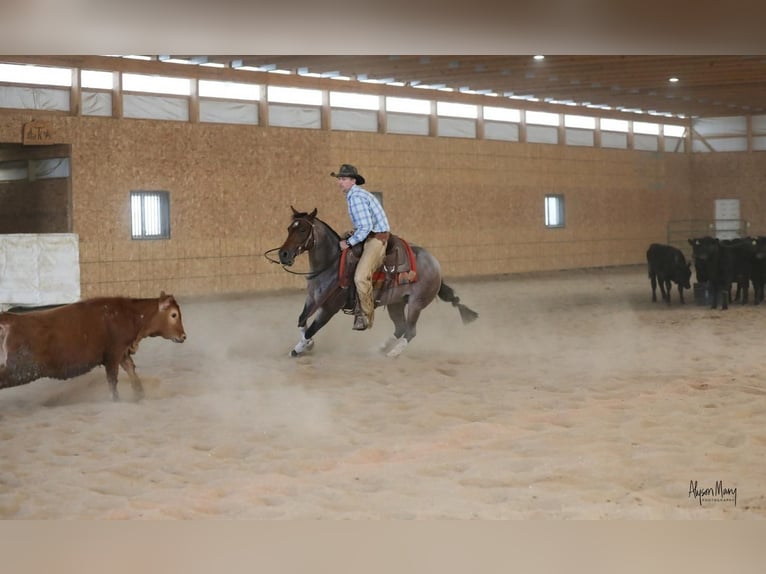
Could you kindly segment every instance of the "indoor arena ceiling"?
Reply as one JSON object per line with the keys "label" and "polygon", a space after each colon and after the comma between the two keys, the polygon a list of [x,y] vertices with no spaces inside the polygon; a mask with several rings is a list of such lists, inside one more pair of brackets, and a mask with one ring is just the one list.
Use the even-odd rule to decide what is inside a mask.
{"label": "indoor arena ceiling", "polygon": [[766,56],[726,55],[546,55],[542,60],[525,55],[237,55],[193,56],[166,55],[155,58],[166,61],[185,60],[195,63],[267,71],[288,71],[294,74],[309,74],[327,78],[340,76],[363,81],[448,89],[470,93],[491,93],[523,100],[605,109],[687,117],[712,117],[738,115],[757,115],[766,113]]}

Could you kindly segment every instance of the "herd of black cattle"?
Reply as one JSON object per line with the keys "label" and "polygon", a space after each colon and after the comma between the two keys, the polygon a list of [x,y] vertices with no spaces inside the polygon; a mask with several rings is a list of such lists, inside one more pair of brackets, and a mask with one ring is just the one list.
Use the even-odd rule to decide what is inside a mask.
{"label": "herd of black cattle", "polygon": [[[687,239],[692,248],[692,257],[698,285],[708,293],[711,307],[715,309],[720,305],[725,310],[732,299],[732,286],[736,284],[736,293],[733,300],[746,304],[748,300],[750,282],[753,287],[753,303],[758,306],[764,299],[764,284],[766,280],[766,236],[748,237],[726,240],[705,236],[705,237]],[[670,305],[671,283],[677,283],[680,302],[684,303],[683,289],[691,289],[692,261],[687,262],[681,250],[674,246],[655,243],[650,245],[646,254],[652,290],[652,301],[657,302],[656,288],[659,283],[662,299]]]}

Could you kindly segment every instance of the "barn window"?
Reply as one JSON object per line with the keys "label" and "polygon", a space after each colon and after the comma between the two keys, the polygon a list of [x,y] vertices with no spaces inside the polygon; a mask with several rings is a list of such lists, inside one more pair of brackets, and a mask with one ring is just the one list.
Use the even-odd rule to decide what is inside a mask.
{"label": "barn window", "polygon": [[545,226],[548,228],[557,228],[564,227],[565,223],[564,198],[563,195],[556,194],[554,195],[545,195]]}
{"label": "barn window", "polygon": [[170,237],[169,195],[168,191],[132,191],[131,196],[131,219],[132,239],[166,239]]}

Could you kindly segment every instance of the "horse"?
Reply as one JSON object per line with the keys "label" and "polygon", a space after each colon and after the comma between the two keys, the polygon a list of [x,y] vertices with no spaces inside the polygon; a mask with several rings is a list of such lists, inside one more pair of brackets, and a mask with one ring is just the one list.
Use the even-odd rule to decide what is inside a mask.
{"label": "horse", "polygon": [[[297,323],[302,337],[289,354],[295,358],[312,349],[314,345],[313,337],[339,311],[348,305],[349,289],[353,288],[353,279],[349,288],[343,288],[339,274],[341,257],[340,236],[330,225],[318,218],[316,208],[310,213],[298,211],[291,206],[293,214],[287,237],[278,250],[279,262],[287,270],[299,255],[306,252],[309,259],[309,272],[305,274],[307,281],[307,297]],[[416,280],[402,284],[396,282],[375,290],[375,307],[385,306],[394,325],[394,333],[380,346],[380,351],[390,357],[398,357],[416,335],[416,327],[421,311],[437,297],[458,308],[463,325],[469,323],[479,317],[477,313],[461,303],[452,288],[444,282],[439,262],[434,256],[422,247],[411,245],[417,272]],[[308,320],[313,316],[311,324],[307,326]]]}

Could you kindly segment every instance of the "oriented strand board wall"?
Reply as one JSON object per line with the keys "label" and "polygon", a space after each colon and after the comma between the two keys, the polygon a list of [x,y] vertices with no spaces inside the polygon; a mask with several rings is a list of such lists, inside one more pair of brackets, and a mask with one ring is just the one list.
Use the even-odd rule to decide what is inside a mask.
{"label": "oriented strand board wall", "polygon": [[[300,210],[319,209],[319,215],[341,232],[349,226],[344,199],[329,173],[344,163],[354,163],[367,180],[366,189],[381,192],[395,232],[435,252],[447,277],[643,263],[648,243],[665,240],[667,221],[692,217],[692,167],[707,158],[691,163],[688,155],[536,144],[352,132],[86,117],[50,116],[60,143],[72,143],[72,177],[73,231],[80,235],[82,296],[105,294],[156,296],[161,289],[184,295],[239,293],[303,287],[304,280],[265,260],[262,253],[282,243],[293,205]],[[170,191],[172,240],[164,241],[130,241],[129,191],[154,189]],[[567,226],[563,229],[545,230],[543,223],[543,198],[546,193],[562,193],[566,199]],[[32,118],[26,114],[0,113],[0,141],[18,142],[22,123]]]}
{"label": "oriented strand board wall", "polygon": [[712,220],[715,216],[715,199],[740,199],[740,217],[750,223],[750,235],[766,235],[766,155],[761,151],[751,153],[714,153],[694,154],[691,161],[692,185],[694,193],[690,211],[696,219]]}

